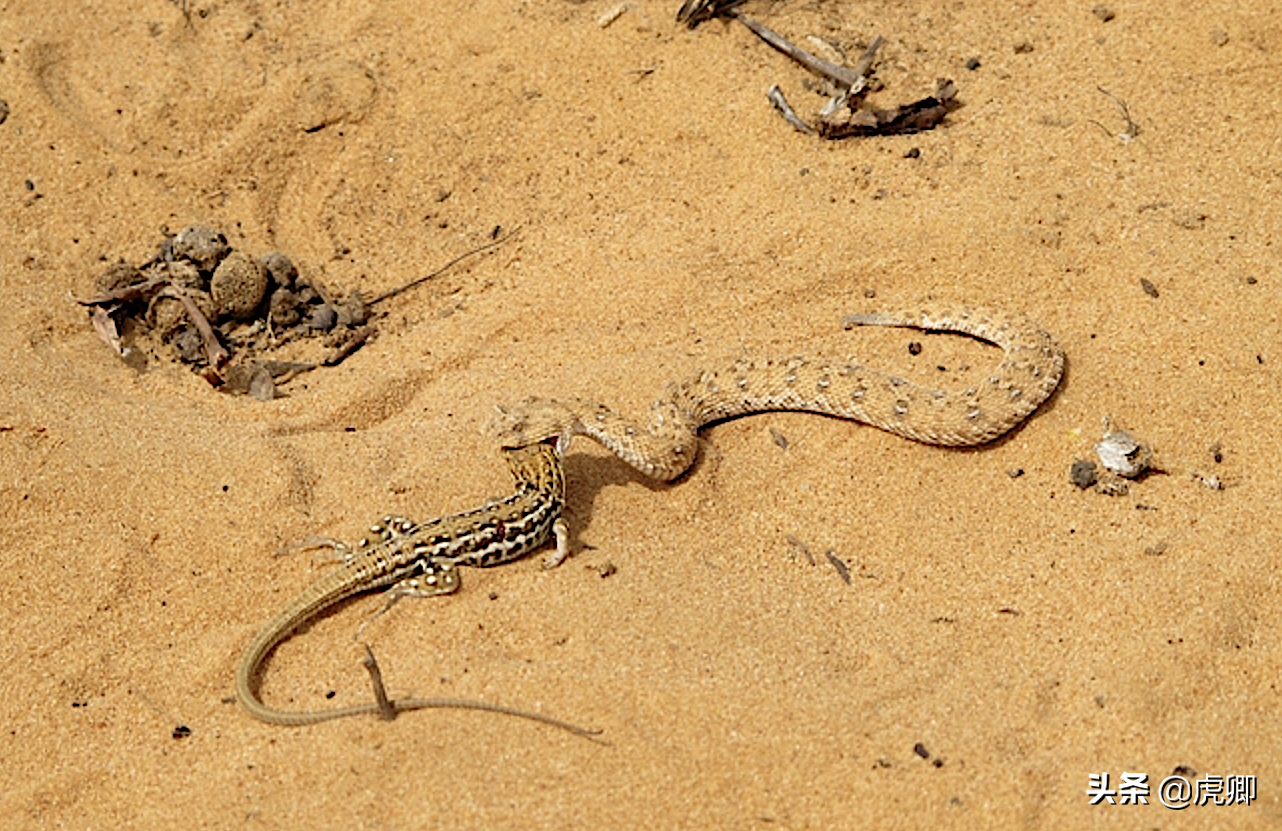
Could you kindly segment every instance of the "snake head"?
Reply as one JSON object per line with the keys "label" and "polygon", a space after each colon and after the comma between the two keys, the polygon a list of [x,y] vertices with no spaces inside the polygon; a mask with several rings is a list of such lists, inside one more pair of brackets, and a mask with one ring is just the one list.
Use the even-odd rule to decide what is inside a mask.
{"label": "snake head", "polygon": [[582,430],[577,418],[569,407],[553,399],[530,398],[510,407],[496,406],[495,411],[484,428],[486,434],[496,441],[501,448],[512,449],[529,446],[542,442],[554,442],[559,454],[563,456],[568,450],[572,437]]}

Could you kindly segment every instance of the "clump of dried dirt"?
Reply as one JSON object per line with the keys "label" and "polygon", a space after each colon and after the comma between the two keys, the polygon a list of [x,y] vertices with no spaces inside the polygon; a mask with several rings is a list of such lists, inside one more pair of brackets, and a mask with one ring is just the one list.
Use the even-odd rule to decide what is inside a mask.
{"label": "clump of dried dirt", "polygon": [[[95,331],[125,360],[139,370],[157,362],[178,362],[200,372],[214,386],[228,392],[248,393],[265,400],[275,397],[278,385],[319,364],[335,365],[365,342],[373,334],[368,308],[356,290],[339,302],[317,281],[302,274],[285,254],[274,251],[259,257],[233,249],[222,232],[195,224],[165,238],[156,256],[138,267],[123,261],[110,266],[96,278],[97,296],[87,301]],[[317,343],[328,352],[318,354]]]}

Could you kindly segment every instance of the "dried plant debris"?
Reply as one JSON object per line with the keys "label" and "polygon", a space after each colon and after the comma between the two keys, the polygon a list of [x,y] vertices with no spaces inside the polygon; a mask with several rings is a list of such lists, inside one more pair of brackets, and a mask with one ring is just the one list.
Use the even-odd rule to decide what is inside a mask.
{"label": "dried plant debris", "polygon": [[466,251],[430,273],[384,292],[368,302],[355,290],[339,300],[318,281],[302,274],[285,254],[274,251],[257,258],[231,248],[222,232],[194,224],[164,239],[156,256],[139,267],[122,261],[110,266],[96,279],[97,296],[79,303],[90,308],[90,322],[99,337],[130,365],[142,370],[150,362],[169,360],[186,364],[198,371],[216,388],[265,400],[274,398],[280,385],[318,366],[336,366],[377,334],[370,308],[435,278],[465,260],[503,244],[519,231],[519,227],[504,233],[499,225],[489,234],[491,241]]}
{"label": "dried plant debris", "polygon": [[[1101,86],[1097,86],[1098,90],[1112,100],[1119,112],[1126,126],[1124,130],[1114,136],[1124,144],[1129,144],[1137,138],[1141,129],[1139,125],[1132,117],[1127,103],[1108,90]],[[1106,134],[1113,135],[1104,125],[1097,121],[1090,122],[1100,127]]]}
{"label": "dried plant debris", "polygon": [[871,107],[864,101],[877,52],[885,40],[879,36],[874,38],[852,68],[814,55],[736,9],[743,0],[686,0],[677,13],[677,20],[692,29],[705,21],[718,17],[737,20],[768,44],[824,80],[829,98],[812,123],[805,121],[794,111],[777,85],[771,87],[767,97],[770,104],[797,130],[826,139],[915,133],[931,129],[941,123],[949,112],[959,107],[956,85],[949,79],[940,79],[933,95],[911,103],[887,109]]}
{"label": "dried plant debris", "polygon": [[[302,275],[286,255],[275,251],[258,258],[232,248],[222,232],[195,224],[163,240],[156,257],[138,267],[122,261],[110,266],[96,280],[97,295],[81,303],[91,309],[91,324],[102,339],[135,367],[166,359],[185,364],[200,372],[215,387],[268,401],[276,395],[277,385],[322,363],[333,365],[370,339],[369,310],[357,291],[336,302],[319,283]],[[289,344],[320,341],[328,353],[319,353],[314,360],[277,360]]]}
{"label": "dried plant debris", "polygon": [[811,135],[817,135],[818,131],[798,116],[787,101],[781,89],[776,85],[772,85],[767,94],[767,99],[786,121],[799,131]]}
{"label": "dried plant debris", "polygon": [[943,121],[947,114],[958,106],[956,99],[956,86],[950,79],[939,79],[934,95],[909,104],[889,109],[853,109],[848,106],[831,116],[820,119],[817,125],[820,136],[827,139],[836,139],[859,136],[909,134],[931,129]]}
{"label": "dried plant debris", "polygon": [[686,0],[676,14],[676,20],[691,29],[695,28],[703,22],[726,15],[747,0]]}
{"label": "dried plant debris", "polygon": [[851,573],[848,565],[832,550],[825,551],[825,556],[844,582],[849,586],[852,582]]}
{"label": "dried plant debris", "polygon": [[795,560],[798,553],[804,556],[811,566],[817,565],[817,561],[808,545],[796,537],[791,534],[785,534],[785,540],[790,547],[789,556],[791,560]]}

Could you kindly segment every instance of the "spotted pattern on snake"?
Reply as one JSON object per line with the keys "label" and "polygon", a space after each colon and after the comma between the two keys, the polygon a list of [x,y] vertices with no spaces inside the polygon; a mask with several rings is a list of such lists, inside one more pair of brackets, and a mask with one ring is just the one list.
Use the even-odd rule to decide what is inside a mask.
{"label": "spotted pattern on snake", "polygon": [[1021,423],[1055,391],[1064,370],[1064,353],[1049,334],[1028,319],[992,309],[955,307],[933,304],[903,311],[856,314],[843,319],[844,326],[885,326],[960,333],[993,343],[1005,353],[991,374],[965,390],[943,390],[922,385],[854,362],[822,363],[799,357],[730,360],[723,368],[699,371],[686,380],[668,385],[665,395],[652,405],[648,424],[643,426],[598,403],[579,399],[531,398],[509,408],[500,408],[487,430],[505,448],[523,447],[555,437],[583,435],[594,439],[645,475],[665,482],[678,478],[693,464],[698,452],[698,430],[711,423],[760,412],[801,410],[861,422],[922,443],[946,446],[973,446],[993,441]]}

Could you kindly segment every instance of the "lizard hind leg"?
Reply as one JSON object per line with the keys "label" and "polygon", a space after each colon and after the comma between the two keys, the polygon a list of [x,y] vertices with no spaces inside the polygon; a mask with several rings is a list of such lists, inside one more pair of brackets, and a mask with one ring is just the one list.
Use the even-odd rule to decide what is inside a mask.
{"label": "lizard hind leg", "polygon": [[384,605],[358,628],[353,638],[359,641],[366,627],[387,612],[403,597],[432,597],[456,593],[461,587],[461,574],[453,561],[446,559],[428,560],[424,565],[422,572],[398,581],[384,592]]}
{"label": "lizard hind leg", "polygon": [[275,553],[280,556],[303,550],[319,550],[313,556],[313,563],[337,562],[343,564],[350,563],[371,549],[398,539],[408,537],[417,528],[416,524],[404,517],[389,515],[369,527],[368,532],[370,536],[363,537],[354,547],[334,538],[319,536],[312,536],[297,542],[287,544]]}

